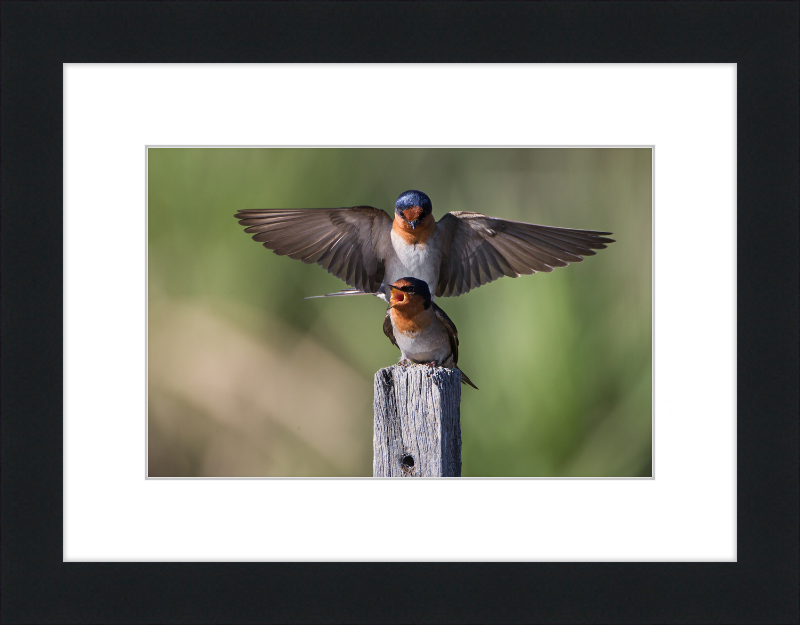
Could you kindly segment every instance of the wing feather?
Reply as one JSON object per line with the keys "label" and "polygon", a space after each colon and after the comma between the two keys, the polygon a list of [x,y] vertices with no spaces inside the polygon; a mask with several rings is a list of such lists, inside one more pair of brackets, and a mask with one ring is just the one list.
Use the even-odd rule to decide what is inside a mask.
{"label": "wing feather", "polygon": [[384,319],[383,328],[384,333],[389,339],[394,346],[399,348],[396,341],[394,334],[394,330],[393,325],[391,321],[391,309],[387,309]]}
{"label": "wing feather", "polygon": [[479,265],[480,272],[479,275],[479,284],[487,283],[490,282],[498,277],[493,270],[485,253],[481,248],[477,249],[475,257]]}
{"label": "wing feather", "polygon": [[[515,233],[508,236],[514,239],[514,244],[528,255],[551,267],[561,267],[566,266],[570,263],[562,258],[565,254],[564,252],[554,254],[554,250],[547,250],[541,243],[533,241],[521,235]],[[582,258],[578,257],[578,261],[582,261]],[[569,256],[574,257],[570,253]]]}
{"label": "wing feather", "polygon": [[515,233],[516,237],[531,245],[535,245],[550,256],[569,262],[582,262],[583,258],[578,253],[595,254],[587,248],[567,243],[561,243],[561,247],[549,242],[547,238],[543,236],[538,236],[528,232]]}
{"label": "wing feather", "polygon": [[444,311],[434,303],[433,306],[436,317],[440,320],[445,327],[448,333],[451,351],[453,355],[453,364],[457,366],[458,360],[458,349],[459,343],[457,330],[455,325]]}
{"label": "wing feather", "polygon": [[331,249],[332,254],[330,263],[327,268],[329,272],[344,280],[343,270],[349,247],[346,243],[342,244],[345,237],[340,237]]}
{"label": "wing feather", "polygon": [[516,250],[509,240],[502,239],[497,241],[493,242],[493,247],[495,251],[500,253],[506,260],[517,275],[529,275],[535,271],[522,259],[520,258]]}
{"label": "wing feather", "polygon": [[327,270],[328,270],[333,253],[333,251],[338,242],[344,235],[338,233],[334,233],[322,241],[323,247],[310,256],[303,262],[315,262]]}
{"label": "wing feather", "polygon": [[335,240],[337,235],[335,233],[326,235],[320,239],[313,241],[308,245],[288,255],[291,258],[301,260],[305,263],[317,262],[318,258],[327,250],[329,245]]}
{"label": "wing feather", "polygon": [[[327,235],[329,233],[322,229],[313,231],[301,233],[294,232],[290,235],[279,237],[275,237],[273,233],[263,233],[255,236],[262,237],[253,239],[263,243],[269,243],[274,251],[280,255],[287,255],[295,253],[311,245]],[[271,236],[271,239],[262,238],[264,235]]]}
{"label": "wing feather", "polygon": [[[246,232],[255,232],[253,239],[260,242],[270,242],[280,246],[290,243],[316,239],[330,232],[330,225],[325,223],[310,224],[302,229],[289,226],[275,226],[269,224],[247,229]],[[256,232],[256,228],[260,229]]]}
{"label": "wing feather", "polygon": [[513,236],[510,236],[501,240],[501,241],[516,257],[521,262],[525,268],[525,274],[529,274],[537,272],[552,272],[553,267],[543,260],[536,254],[535,249],[527,246]]}
{"label": "wing feather", "polygon": [[391,252],[391,218],[383,211],[367,205],[349,208],[323,209],[249,209],[238,211],[236,217],[247,233],[253,234],[253,238],[278,255],[285,255],[304,262],[318,264],[351,286],[367,292],[378,292],[385,273],[384,263]]}
{"label": "wing feather", "polygon": [[615,240],[606,237],[610,232],[579,230],[538,225],[496,218],[473,212],[452,212],[444,216],[436,226],[441,230],[444,246],[436,296],[456,296],[505,276],[515,277],[540,272],[551,272],[555,268],[582,261],[583,257],[594,255],[596,250],[605,248]]}

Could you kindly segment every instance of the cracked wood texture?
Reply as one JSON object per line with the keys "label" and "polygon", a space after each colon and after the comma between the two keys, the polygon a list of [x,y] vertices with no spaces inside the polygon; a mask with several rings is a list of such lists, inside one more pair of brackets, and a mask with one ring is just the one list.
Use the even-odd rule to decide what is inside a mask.
{"label": "cracked wood texture", "polygon": [[461,440],[460,419],[461,371],[453,369],[415,365],[406,367],[398,365],[377,371],[374,380],[374,396],[373,477],[461,477]]}

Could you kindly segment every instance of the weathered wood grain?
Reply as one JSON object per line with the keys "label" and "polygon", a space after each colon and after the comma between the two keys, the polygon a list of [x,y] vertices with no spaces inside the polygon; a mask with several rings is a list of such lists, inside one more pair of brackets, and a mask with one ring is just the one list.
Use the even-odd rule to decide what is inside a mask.
{"label": "weathered wood grain", "polygon": [[412,365],[407,367],[397,365],[377,371],[374,380],[374,399],[373,476],[381,477],[461,477],[461,442],[460,419],[461,372],[456,369]]}

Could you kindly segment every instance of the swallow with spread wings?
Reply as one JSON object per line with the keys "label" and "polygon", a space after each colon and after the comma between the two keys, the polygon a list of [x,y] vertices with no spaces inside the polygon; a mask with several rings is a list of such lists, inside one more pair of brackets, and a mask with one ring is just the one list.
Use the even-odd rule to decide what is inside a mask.
{"label": "swallow with spread wings", "polygon": [[504,276],[514,277],[548,271],[580,261],[615,241],[606,237],[610,232],[571,229],[537,225],[491,217],[480,213],[460,211],[447,213],[438,222],[433,219],[431,201],[425,193],[410,189],[400,195],[395,205],[394,220],[385,211],[369,206],[320,209],[243,209],[235,215],[247,233],[277,254],[319,265],[352,287],[326,296],[374,294],[388,303],[391,297],[391,285],[402,278],[410,276],[425,281],[433,297],[457,296]]}

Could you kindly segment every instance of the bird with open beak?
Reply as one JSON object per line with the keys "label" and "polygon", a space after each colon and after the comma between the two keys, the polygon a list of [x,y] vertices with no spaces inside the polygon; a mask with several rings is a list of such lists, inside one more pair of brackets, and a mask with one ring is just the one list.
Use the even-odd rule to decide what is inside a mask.
{"label": "bird with open beak", "polygon": [[433,218],[431,200],[425,193],[409,189],[396,200],[393,219],[382,210],[368,206],[321,209],[243,209],[236,216],[246,232],[276,254],[318,264],[353,287],[328,296],[373,294],[388,302],[391,284],[408,275],[426,282],[432,297],[456,296],[505,276],[513,277],[551,271],[581,261],[614,241],[604,236],[611,233],[536,225],[486,216],[480,213],[459,211],[447,213],[438,222]]}
{"label": "bird with open beak", "polygon": [[[441,308],[432,302],[430,291],[426,282],[420,279],[405,277],[389,285],[390,292],[389,307],[386,313],[383,326],[384,333],[401,352],[401,363],[404,361],[431,366],[440,366],[457,369],[459,340],[455,325]],[[462,370],[462,382],[478,389]]]}

